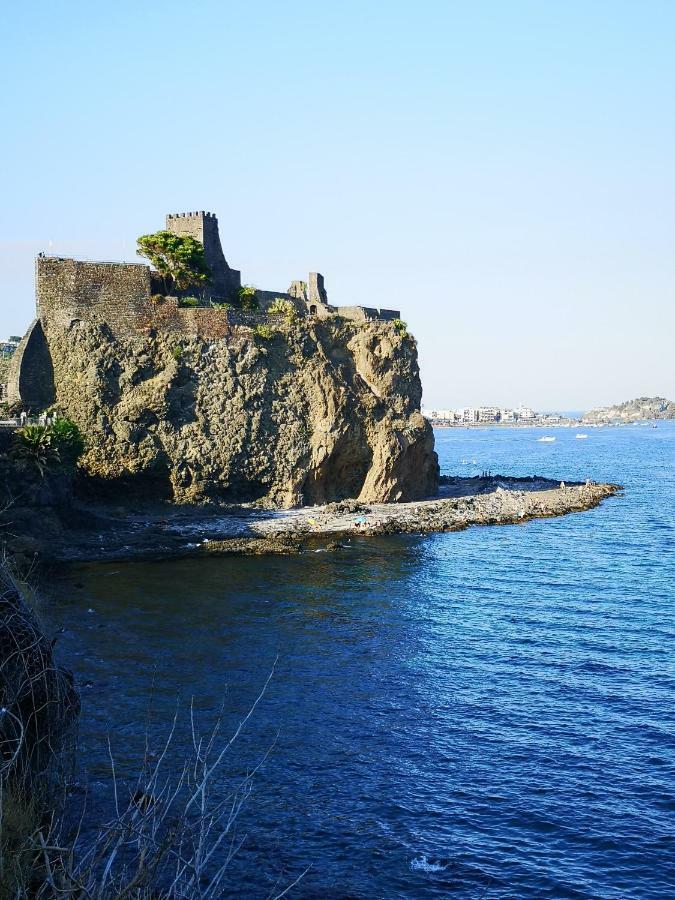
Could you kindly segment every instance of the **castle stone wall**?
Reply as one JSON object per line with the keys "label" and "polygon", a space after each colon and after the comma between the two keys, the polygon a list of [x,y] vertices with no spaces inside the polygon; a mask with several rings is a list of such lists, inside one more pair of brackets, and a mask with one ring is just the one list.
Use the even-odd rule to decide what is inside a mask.
{"label": "castle stone wall", "polygon": [[260,316],[230,309],[222,310],[205,307],[188,308],[179,306],[176,298],[170,297],[154,306],[150,313],[149,327],[153,327],[164,332],[170,332],[177,336],[198,337],[208,340],[217,340],[231,335],[237,326],[253,327],[261,321]]}
{"label": "castle stone wall", "polygon": [[[49,257],[38,257],[36,267],[36,285],[38,314],[48,332],[51,321],[65,327],[74,320],[104,321],[114,337],[146,333],[153,329],[166,331],[177,335],[198,336],[208,340],[217,340],[227,336],[238,326],[253,327],[261,321],[261,316],[234,309],[214,309],[210,307],[180,307],[177,297],[167,297],[154,303],[150,298],[154,285],[149,267],[141,264],[96,263]],[[260,292],[262,314],[273,298],[287,295],[271,292]],[[24,371],[19,345],[17,371]]]}
{"label": "castle stone wall", "polygon": [[[46,322],[54,318],[87,319],[96,317],[106,322],[115,335],[143,332],[155,327],[211,339],[223,337],[234,325],[254,325],[261,320],[236,310],[219,310],[208,307],[188,308],[179,307],[176,297],[169,297],[156,304],[149,299],[155,288],[151,271],[147,265],[128,263],[86,262],[69,259],[40,256],[36,262],[36,287],[38,316]],[[389,320],[401,317],[399,311],[357,306],[332,307],[320,302],[313,304],[284,292],[257,291],[261,314],[265,314],[271,303],[278,298],[292,301],[301,315],[309,311],[321,317],[337,314],[352,321]]]}
{"label": "castle stone wall", "polygon": [[371,308],[359,306],[341,306],[334,309],[338,314],[344,318],[363,322],[375,319],[389,321],[400,318],[400,311],[380,308]]}
{"label": "castle stone wall", "polygon": [[150,305],[151,284],[150,269],[147,265],[118,263],[88,262],[51,257],[38,257],[36,263],[36,293],[39,318],[45,319],[68,312],[77,317],[85,317],[94,312],[106,321],[114,331],[135,330],[140,320],[147,318]]}

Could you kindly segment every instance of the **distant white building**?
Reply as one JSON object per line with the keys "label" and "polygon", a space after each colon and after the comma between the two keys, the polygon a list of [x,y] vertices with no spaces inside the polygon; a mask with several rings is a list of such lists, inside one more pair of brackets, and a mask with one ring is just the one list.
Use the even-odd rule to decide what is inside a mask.
{"label": "distant white building", "polygon": [[458,420],[458,415],[454,410],[446,409],[425,409],[421,411],[425,418],[434,421],[453,423]]}
{"label": "distant white building", "polygon": [[499,420],[500,409],[494,407],[480,407],[477,412],[478,421],[482,423],[493,423]]}
{"label": "distant white building", "polygon": [[513,424],[519,422],[533,424],[543,420],[548,424],[560,424],[564,423],[564,418],[557,415],[543,416],[532,409],[521,404],[517,409],[488,406],[474,407],[465,407],[457,409],[423,409],[422,414],[428,419],[434,422],[450,425],[493,424],[499,423],[506,424]]}
{"label": "distant white building", "polygon": [[522,420],[530,420],[536,418],[536,414],[531,408],[521,405],[515,412],[517,419]]}

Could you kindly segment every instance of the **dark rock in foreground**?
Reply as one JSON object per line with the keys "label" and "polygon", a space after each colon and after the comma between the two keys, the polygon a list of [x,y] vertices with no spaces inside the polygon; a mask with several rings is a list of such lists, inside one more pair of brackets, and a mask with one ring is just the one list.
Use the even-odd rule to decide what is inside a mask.
{"label": "dark rock in foreground", "polygon": [[53,757],[57,753],[66,730],[75,720],[79,712],[79,698],[70,673],[55,664],[52,643],[46,638],[35,616],[22,597],[3,562],[0,566],[0,758],[4,775],[8,769],[16,769],[24,776],[38,774],[48,767]]}

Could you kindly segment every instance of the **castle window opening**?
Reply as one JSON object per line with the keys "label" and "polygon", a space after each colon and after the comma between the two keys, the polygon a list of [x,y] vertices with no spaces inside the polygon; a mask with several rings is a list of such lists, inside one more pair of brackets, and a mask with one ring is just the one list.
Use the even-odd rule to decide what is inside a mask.
{"label": "castle window opening", "polygon": [[316,315],[317,313],[317,306],[313,304],[309,306],[309,311],[311,315]]}

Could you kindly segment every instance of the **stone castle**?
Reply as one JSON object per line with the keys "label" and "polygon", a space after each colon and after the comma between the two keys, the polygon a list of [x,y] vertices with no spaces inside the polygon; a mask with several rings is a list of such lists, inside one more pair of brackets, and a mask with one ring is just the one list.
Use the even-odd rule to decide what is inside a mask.
{"label": "stone castle", "polygon": [[199,290],[200,302],[195,308],[182,305],[180,296],[157,299],[162,290],[159,278],[149,265],[141,263],[101,262],[84,261],[41,254],[36,258],[36,315],[14,356],[8,377],[7,398],[10,403],[21,403],[32,409],[45,408],[54,402],[52,363],[44,332],[45,320],[103,320],[113,337],[143,333],[155,329],[212,340],[224,338],[234,328],[263,322],[271,304],[279,298],[293,302],[298,315],[322,319],[339,316],[353,321],[392,320],[399,318],[399,311],[359,306],[332,306],[328,302],[323,275],[310,272],[308,281],[294,280],[286,292],[255,290],[260,313],[254,317],[235,308],[222,308],[223,304],[236,303],[241,282],[241,272],[229,266],[222,249],[216,214],[201,211],[166,215],[166,230],[178,235],[191,236],[203,244],[205,257],[211,276],[207,285]]}

